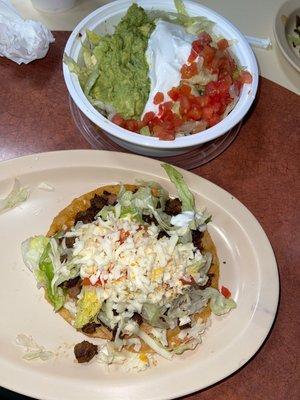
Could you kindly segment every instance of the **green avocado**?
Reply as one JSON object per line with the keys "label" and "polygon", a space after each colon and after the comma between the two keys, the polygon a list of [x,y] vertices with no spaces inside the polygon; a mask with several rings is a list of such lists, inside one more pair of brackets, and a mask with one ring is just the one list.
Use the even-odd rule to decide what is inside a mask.
{"label": "green avocado", "polygon": [[[94,81],[92,86],[89,91],[89,95],[92,99],[101,101],[106,104],[110,104],[121,116],[127,119],[139,119],[143,111],[149,96],[150,88],[150,81],[148,75],[149,69],[145,54],[147,49],[149,37],[155,26],[154,22],[149,18],[143,8],[134,3],[128,10],[126,14],[117,26],[113,35],[99,36],[99,40],[93,50],[93,54],[97,60],[98,69],[98,78]],[[97,42],[96,37],[92,37],[94,45]]]}

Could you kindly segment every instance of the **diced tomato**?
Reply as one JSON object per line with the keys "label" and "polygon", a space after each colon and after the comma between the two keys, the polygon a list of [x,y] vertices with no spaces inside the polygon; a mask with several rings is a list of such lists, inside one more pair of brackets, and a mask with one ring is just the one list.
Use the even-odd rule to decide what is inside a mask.
{"label": "diced tomato", "polygon": [[164,98],[164,94],[161,92],[157,92],[155,96],[154,97],[153,102],[156,106],[157,105],[163,102]]}
{"label": "diced tomato", "polygon": [[215,57],[216,49],[208,45],[205,45],[201,53],[201,54],[204,59],[204,66],[209,66],[209,65]]}
{"label": "diced tomato", "polygon": [[119,240],[121,244],[125,242],[124,241],[128,238],[130,234],[129,231],[126,231],[122,229],[120,232],[120,235]]}
{"label": "diced tomato", "polygon": [[124,119],[120,114],[115,114],[112,119],[112,122],[119,126],[123,127],[124,125],[125,120]]}
{"label": "diced tomato", "polygon": [[195,100],[196,100],[196,101],[199,105],[201,107],[206,107],[209,103],[209,97],[205,95],[200,95],[202,96],[197,96]]}
{"label": "diced tomato", "polygon": [[210,117],[211,119],[213,115],[213,111],[214,112],[212,107],[208,106],[209,107],[204,107],[202,110],[203,115],[203,119],[206,119],[204,120],[209,121]]}
{"label": "diced tomato", "polygon": [[183,95],[187,96],[191,94],[191,87],[188,85],[184,84],[180,86],[179,88],[179,92],[182,96]]}
{"label": "diced tomato", "polygon": [[179,127],[183,124],[183,122],[179,115],[173,113],[173,120],[174,128],[178,128]]}
{"label": "diced tomato", "polygon": [[190,54],[188,58],[188,63],[192,63],[193,62],[197,59],[198,55],[198,53],[193,49],[192,49]]}
{"label": "diced tomato", "polygon": [[158,114],[162,119],[163,117],[163,116],[167,110],[171,110],[173,106],[173,102],[171,101],[167,102],[166,102],[159,105],[159,110]]}
{"label": "diced tomato", "polygon": [[197,63],[195,62],[194,62],[189,65],[185,64],[182,66],[181,71],[180,69],[182,79],[189,79],[196,75],[197,75],[198,71]]}
{"label": "diced tomato", "polygon": [[229,44],[227,40],[226,39],[222,39],[217,42],[218,49],[223,50],[224,50],[229,47]]}
{"label": "diced tomato", "polygon": [[194,40],[196,41],[192,42],[192,50],[198,55],[203,48],[203,45],[200,40]]}
{"label": "diced tomato", "polygon": [[212,81],[208,83],[205,87],[205,94],[209,96],[213,95],[218,93],[218,90],[216,82]]}
{"label": "diced tomato", "polygon": [[151,111],[146,113],[145,114],[143,118],[143,122],[147,125],[149,122],[150,121],[155,117],[155,113]]}
{"label": "diced tomato", "polygon": [[227,298],[231,297],[231,293],[229,289],[223,286],[221,288],[221,292],[224,297]]}
{"label": "diced tomato", "polygon": [[214,114],[212,117],[207,120],[209,128],[210,127],[211,127],[219,123],[221,119],[220,115]]}
{"label": "diced tomato", "polygon": [[180,96],[180,100],[179,98],[180,104],[180,108],[179,110],[181,115],[187,114],[188,111],[190,106],[189,100],[187,96]]}
{"label": "diced tomato", "polygon": [[242,71],[240,75],[239,81],[240,80],[242,84],[248,84],[252,83],[252,81],[253,79],[251,74],[247,71]]}
{"label": "diced tomato", "polygon": [[177,101],[179,97],[179,89],[175,87],[173,87],[169,92],[168,90],[168,94],[170,98],[174,101]]}
{"label": "diced tomato", "polygon": [[211,37],[207,32],[204,31],[200,33],[198,37],[199,42],[203,44],[208,44],[212,42],[212,38]]}
{"label": "diced tomato", "polygon": [[88,286],[91,285],[90,279],[86,277],[85,277],[82,282],[83,287],[84,286]]}
{"label": "diced tomato", "polygon": [[187,114],[188,119],[191,119],[196,121],[200,119],[202,116],[202,112],[200,107],[194,107],[190,109]]}
{"label": "diced tomato", "polygon": [[138,121],[137,121],[133,119],[129,119],[125,121],[125,125],[124,123],[126,129],[133,132],[138,132]]}
{"label": "diced tomato", "polygon": [[218,88],[220,92],[223,92],[228,91],[232,83],[232,77],[231,79],[230,75],[226,74],[223,78],[218,81]]}
{"label": "diced tomato", "polygon": [[160,125],[155,125],[153,128],[153,130],[154,136],[158,137],[161,140],[174,140],[175,138],[175,132],[172,132]]}

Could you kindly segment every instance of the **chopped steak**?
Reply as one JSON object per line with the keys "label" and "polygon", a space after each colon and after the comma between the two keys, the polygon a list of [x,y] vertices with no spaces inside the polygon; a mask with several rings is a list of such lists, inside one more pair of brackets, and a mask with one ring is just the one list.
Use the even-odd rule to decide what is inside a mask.
{"label": "chopped steak", "polygon": [[142,217],[143,221],[148,224],[151,225],[153,222],[156,225],[158,225],[158,223],[155,217],[151,215],[147,215],[143,214]]}
{"label": "chopped steak", "polygon": [[132,317],[132,321],[133,319],[136,323],[137,322],[138,325],[141,325],[143,323],[143,319],[141,315],[135,312]]}
{"label": "chopped steak", "polygon": [[74,348],[74,353],[76,358],[79,363],[89,362],[97,353],[98,355],[98,347],[95,345],[87,341],[82,341],[82,342],[75,345]]}
{"label": "chopped steak", "polygon": [[117,202],[117,195],[112,193],[110,193],[106,191],[103,192],[103,198],[104,196],[106,200],[108,204],[109,205],[115,205]]}
{"label": "chopped steak", "polygon": [[75,224],[80,221],[84,224],[86,224],[90,223],[94,221],[95,215],[97,214],[96,210],[95,213],[93,210],[87,209],[86,211],[82,211],[78,212],[75,218]]}
{"label": "chopped steak", "polygon": [[77,237],[66,237],[65,240],[65,244],[67,248],[72,248],[75,242],[76,238]]}
{"label": "chopped steak", "polygon": [[166,201],[165,210],[164,210],[166,214],[173,216],[180,214],[182,210],[182,205],[181,201],[177,198],[173,198],[175,199],[169,199]]}
{"label": "chopped steak", "polygon": [[109,204],[106,196],[100,196],[96,194],[89,204],[91,204],[89,208],[85,211],[82,211],[78,212],[75,218],[75,223],[79,222],[80,221],[85,224],[93,222],[95,218],[99,211],[101,211],[104,206]]}
{"label": "chopped steak", "polygon": [[80,292],[81,292],[82,282],[81,278],[79,276],[64,282],[60,285],[64,288],[67,289],[67,294],[68,292],[69,297],[73,299],[77,297]]}
{"label": "chopped steak", "polygon": [[82,331],[87,334],[91,334],[95,332],[97,327],[101,326],[101,325],[94,322],[92,322],[87,324],[82,327]]}
{"label": "chopped steak", "polygon": [[163,237],[170,237],[167,232],[166,232],[163,230],[161,230],[158,235],[157,238],[157,240],[161,239]]}
{"label": "chopped steak", "polygon": [[79,276],[68,280],[64,282],[63,283],[63,287],[66,288],[71,288],[77,285],[80,280],[80,277]]}
{"label": "chopped steak", "polygon": [[180,330],[187,329],[191,328],[191,322],[190,322],[188,323],[187,323],[183,325],[179,325],[179,328]]}
{"label": "chopped steak", "polygon": [[192,235],[192,241],[194,245],[197,249],[201,251],[203,249],[202,244],[202,242],[203,232],[201,232],[197,230],[193,230],[191,231]]}
{"label": "chopped steak", "polygon": [[107,200],[104,196],[100,196],[96,194],[92,200],[91,200],[90,204],[91,204],[90,208],[93,208],[98,210],[99,212],[106,204],[107,206]]}
{"label": "chopped steak", "polygon": [[67,260],[68,257],[67,254],[64,254],[60,256],[60,262],[62,263]]}

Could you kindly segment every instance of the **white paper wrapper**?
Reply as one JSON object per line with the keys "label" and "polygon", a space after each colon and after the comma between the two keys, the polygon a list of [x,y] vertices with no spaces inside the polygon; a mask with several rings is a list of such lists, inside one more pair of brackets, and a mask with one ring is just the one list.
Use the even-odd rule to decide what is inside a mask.
{"label": "white paper wrapper", "polygon": [[36,59],[44,58],[48,51],[50,43],[54,42],[54,38],[49,29],[47,28],[39,22],[30,20],[23,20],[11,4],[9,0],[0,0],[0,56],[4,56],[19,64],[24,63],[26,64]]}

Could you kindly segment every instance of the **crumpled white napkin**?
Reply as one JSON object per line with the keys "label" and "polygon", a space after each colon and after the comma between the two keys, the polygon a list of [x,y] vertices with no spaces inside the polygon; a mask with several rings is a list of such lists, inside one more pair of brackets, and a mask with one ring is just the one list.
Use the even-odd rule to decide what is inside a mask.
{"label": "crumpled white napkin", "polygon": [[0,0],[0,55],[8,58],[19,64],[24,63],[26,64],[36,59],[44,58],[48,51],[50,43],[54,42],[54,38],[50,30],[39,22],[31,20],[23,20],[12,5],[11,6],[10,0]]}

